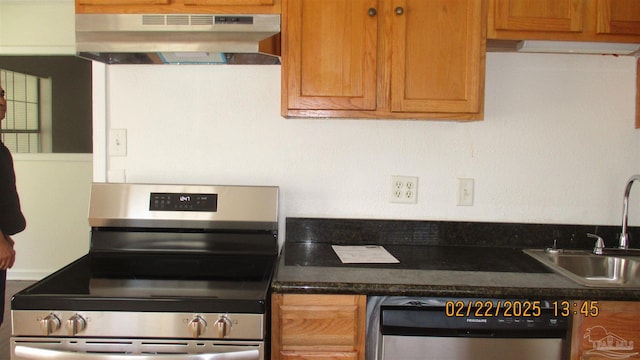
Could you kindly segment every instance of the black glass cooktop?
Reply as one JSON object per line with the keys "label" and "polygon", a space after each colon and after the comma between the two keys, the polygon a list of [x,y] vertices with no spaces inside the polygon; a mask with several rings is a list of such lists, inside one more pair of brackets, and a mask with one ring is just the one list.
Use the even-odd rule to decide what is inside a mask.
{"label": "black glass cooktop", "polygon": [[149,253],[90,253],[16,295],[12,300],[12,310],[30,310],[117,311],[231,312],[264,313],[275,260],[275,255],[256,255]]}

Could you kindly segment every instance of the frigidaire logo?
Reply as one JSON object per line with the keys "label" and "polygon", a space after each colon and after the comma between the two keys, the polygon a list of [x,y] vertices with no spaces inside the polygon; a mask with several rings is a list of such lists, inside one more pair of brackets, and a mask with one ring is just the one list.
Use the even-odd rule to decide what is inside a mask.
{"label": "frigidaire logo", "polygon": [[466,321],[468,323],[487,323],[487,319],[468,318],[467,318]]}

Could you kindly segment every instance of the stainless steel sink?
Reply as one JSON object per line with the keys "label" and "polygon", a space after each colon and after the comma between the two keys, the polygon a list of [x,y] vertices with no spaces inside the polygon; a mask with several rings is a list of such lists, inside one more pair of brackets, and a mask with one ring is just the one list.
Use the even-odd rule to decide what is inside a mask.
{"label": "stainless steel sink", "polygon": [[553,270],[585,286],[606,287],[640,288],[640,256],[628,256],[596,255],[589,251],[585,250],[566,250],[558,252],[548,252],[544,250],[536,249],[528,249],[523,251]]}

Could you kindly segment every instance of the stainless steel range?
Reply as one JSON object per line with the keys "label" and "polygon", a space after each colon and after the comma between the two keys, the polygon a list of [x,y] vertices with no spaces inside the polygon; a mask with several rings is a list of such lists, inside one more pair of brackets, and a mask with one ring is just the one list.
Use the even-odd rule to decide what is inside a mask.
{"label": "stainless steel range", "polygon": [[91,241],[89,253],[14,296],[11,305],[12,324],[11,359],[119,360],[142,359],[189,360],[264,360],[268,353],[269,288],[277,254],[278,187],[123,184],[96,184],[92,186],[89,214]]}

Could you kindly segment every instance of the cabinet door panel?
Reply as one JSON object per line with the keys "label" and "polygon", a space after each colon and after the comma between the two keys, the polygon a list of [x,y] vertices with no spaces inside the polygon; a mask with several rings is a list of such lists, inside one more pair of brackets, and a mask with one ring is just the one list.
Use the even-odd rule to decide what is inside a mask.
{"label": "cabinet door panel", "polygon": [[169,4],[170,0],[76,0],[76,3],[80,5],[160,5]]}
{"label": "cabinet door panel", "polygon": [[314,346],[340,346],[353,347],[357,340],[357,330],[358,308],[355,304],[351,306],[317,306],[313,307],[305,306],[282,306],[281,311],[281,329],[282,343],[283,347],[291,345]]}
{"label": "cabinet door panel", "polygon": [[283,51],[287,79],[282,86],[288,86],[288,109],[319,109],[374,110],[376,105],[376,66],[377,16],[370,16],[368,10],[377,7],[377,0],[291,0],[287,2],[286,12],[287,30],[285,43],[287,51]]}
{"label": "cabinet door panel", "polygon": [[282,294],[272,294],[272,331],[271,360],[364,360],[366,312],[366,295],[348,295]]}
{"label": "cabinet door panel", "polygon": [[598,0],[597,7],[597,18],[596,33],[601,34],[626,35],[640,35],[640,2],[637,0]]}
{"label": "cabinet door panel", "polygon": [[576,32],[583,31],[583,22],[584,12],[583,0],[495,0],[495,28],[499,30],[526,31]]}
{"label": "cabinet door panel", "polygon": [[239,6],[248,5],[273,5],[275,0],[184,0],[184,5],[235,5]]}
{"label": "cabinet door panel", "polygon": [[638,346],[640,342],[640,302],[626,302],[605,301],[596,303],[599,311],[596,317],[583,317],[580,313],[574,315],[571,360],[588,359],[594,360],[619,359],[640,359],[640,352]]}
{"label": "cabinet door panel", "polygon": [[284,360],[355,360],[358,358],[358,354],[355,352],[314,352],[294,351],[290,352],[281,352],[281,359]]}
{"label": "cabinet door panel", "polygon": [[392,24],[393,37],[391,103],[391,110],[397,112],[452,112],[471,113],[479,111],[481,93],[482,67],[484,56],[482,2],[475,0],[454,1],[446,0],[395,0]]}

